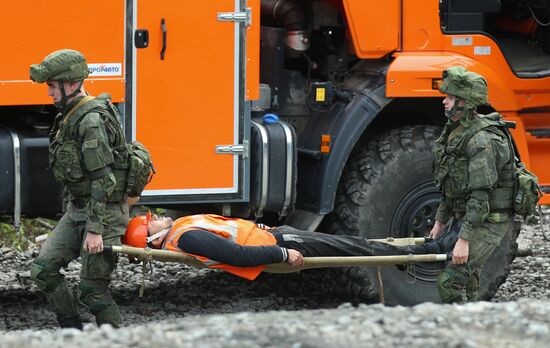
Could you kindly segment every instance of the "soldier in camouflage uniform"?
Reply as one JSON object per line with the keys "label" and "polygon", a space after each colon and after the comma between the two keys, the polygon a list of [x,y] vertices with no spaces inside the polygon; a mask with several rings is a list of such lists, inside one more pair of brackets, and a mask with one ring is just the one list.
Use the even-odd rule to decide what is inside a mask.
{"label": "soldier in camouflage uniform", "polygon": [[71,260],[81,257],[82,263],[77,299],[94,314],[98,325],[108,323],[117,328],[122,324],[118,308],[111,295],[109,287],[111,276],[117,261],[113,254],[102,253],[103,245],[119,245],[128,222],[128,205],[124,196],[127,171],[127,156],[124,135],[118,117],[118,112],[112,104],[107,93],[94,98],[87,95],[82,85],[88,74],[88,67],[85,58],[80,52],[72,50],[60,50],[50,54],[39,64],[32,65],[30,69],[31,80],[40,83],[47,82],[48,92],[59,111],[50,134],[49,159],[55,178],[65,185],[65,213],[48,238],[40,253],[31,266],[31,277],[46,296],[56,315],[61,327],[83,328],[72,294],[59,271],[61,267],[66,267]]}
{"label": "soldier in camouflage uniform", "polygon": [[477,299],[481,268],[506,234],[512,229],[513,223],[512,209],[514,188],[514,153],[509,139],[502,129],[503,123],[497,113],[484,116],[476,113],[477,106],[487,104],[487,82],[483,77],[460,67],[452,67],[443,72],[443,82],[439,90],[447,95],[443,102],[448,120],[441,135],[436,141],[434,152],[435,161],[434,170],[436,184],[443,194],[436,216],[436,223],[429,235],[434,238],[441,233],[444,228],[459,228],[459,238],[453,250],[453,261],[438,276],[437,284],[442,300],[447,303],[472,301]]}

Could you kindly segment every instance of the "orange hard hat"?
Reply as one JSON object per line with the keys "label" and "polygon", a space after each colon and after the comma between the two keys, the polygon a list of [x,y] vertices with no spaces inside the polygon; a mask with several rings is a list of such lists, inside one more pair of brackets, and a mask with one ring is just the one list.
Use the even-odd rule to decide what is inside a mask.
{"label": "orange hard hat", "polygon": [[149,211],[146,215],[142,215],[132,218],[129,223],[124,236],[122,239],[122,243],[130,246],[144,248],[147,246],[148,229],[148,225],[150,221],[151,217],[151,213]]}

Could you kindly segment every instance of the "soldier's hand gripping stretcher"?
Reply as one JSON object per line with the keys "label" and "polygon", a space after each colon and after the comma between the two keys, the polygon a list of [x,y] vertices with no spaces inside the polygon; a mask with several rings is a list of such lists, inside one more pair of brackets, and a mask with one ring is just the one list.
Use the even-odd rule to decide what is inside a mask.
{"label": "soldier's hand gripping stretcher", "polygon": [[[425,238],[415,238],[420,244],[399,246],[390,244],[386,241],[372,241],[359,237],[335,235],[303,231],[287,226],[271,228],[246,220],[229,218],[215,215],[196,215],[183,217],[174,221],[169,218],[149,214],[132,218],[122,242],[131,247],[112,247],[115,252],[136,253],[142,257],[156,257],[165,261],[177,261],[177,255],[182,256],[178,261],[202,267],[218,268],[248,279],[253,279],[264,270],[272,272],[290,272],[305,268],[368,265],[398,264],[412,262],[439,262],[448,260],[447,254],[454,246],[457,236],[453,229],[443,234],[436,240],[423,243]],[[274,267],[283,262],[293,267]],[[160,251],[152,249],[165,249]]]}

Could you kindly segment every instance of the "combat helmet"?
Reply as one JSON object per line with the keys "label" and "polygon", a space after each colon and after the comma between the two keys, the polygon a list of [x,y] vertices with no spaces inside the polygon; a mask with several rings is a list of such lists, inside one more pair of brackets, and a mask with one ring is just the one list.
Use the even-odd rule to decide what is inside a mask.
{"label": "combat helmet", "polygon": [[488,93],[487,82],[484,77],[476,73],[471,72],[460,66],[453,66],[442,72],[443,82],[439,88],[440,93],[454,96],[465,101],[465,109],[475,110],[480,105],[488,104]]}
{"label": "combat helmet", "polygon": [[[49,81],[58,81],[62,96],[61,102],[56,106],[60,108],[64,107],[69,99],[73,97],[79,93],[84,79],[88,77],[89,73],[87,62],[83,54],[79,51],[68,49],[61,49],[46,56],[40,64],[34,64],[30,66],[30,77],[34,82],[41,83]],[[80,82],[79,87],[71,94],[67,96],[63,85],[63,81],[76,82]]]}
{"label": "combat helmet", "polygon": [[79,51],[68,49],[62,49],[47,55],[41,63],[31,65],[30,70],[30,76],[32,80],[38,83],[43,83],[47,81],[80,81],[85,79],[89,73],[88,66],[85,57]]}

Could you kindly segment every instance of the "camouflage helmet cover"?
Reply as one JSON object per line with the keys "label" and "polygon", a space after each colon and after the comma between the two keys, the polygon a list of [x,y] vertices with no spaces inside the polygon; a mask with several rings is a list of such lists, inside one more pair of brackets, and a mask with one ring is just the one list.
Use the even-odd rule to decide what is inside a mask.
{"label": "camouflage helmet cover", "polygon": [[464,99],[466,104],[471,107],[487,104],[488,100],[488,93],[487,82],[484,77],[476,73],[471,72],[460,66],[455,66],[443,71],[443,82],[439,89],[441,93],[454,96],[461,99]]}
{"label": "camouflage helmet cover", "polygon": [[88,66],[84,56],[79,51],[67,49],[63,49],[54,52],[45,57],[43,61],[39,64],[33,64],[30,68],[30,78],[34,81],[40,83],[48,81],[80,81],[85,79],[89,73]]}

